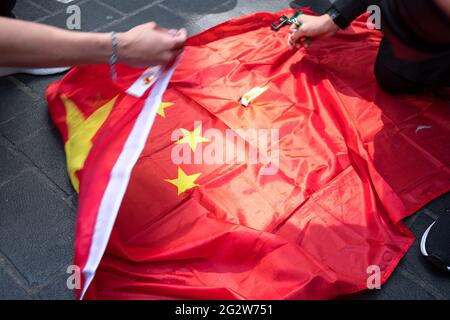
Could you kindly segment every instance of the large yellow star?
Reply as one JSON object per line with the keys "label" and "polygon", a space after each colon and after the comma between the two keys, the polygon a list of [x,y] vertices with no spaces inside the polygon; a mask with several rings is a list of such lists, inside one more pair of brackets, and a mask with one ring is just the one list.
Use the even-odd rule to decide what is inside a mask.
{"label": "large yellow star", "polygon": [[169,179],[165,179],[165,181],[170,183],[177,187],[178,191],[178,195],[182,194],[184,192],[189,189],[199,186],[199,185],[195,183],[195,182],[201,174],[201,173],[194,174],[192,175],[188,175],[183,171],[181,167],[178,167],[178,177],[175,179],[171,180]]}
{"label": "large yellow star", "polygon": [[160,116],[164,118],[166,117],[165,110],[167,108],[173,105],[173,103],[167,102],[161,102],[161,103],[157,112]]}
{"label": "large yellow star", "polygon": [[86,119],[83,114],[78,108],[73,101],[72,101],[62,94],[61,99],[66,109],[66,119],[68,130],[68,139],[65,144],[65,149],[69,174],[72,183],[76,191],[79,192],[79,181],[76,172],[83,168],[85,162],[92,147],[92,139],[106,120],[108,117],[116,101],[117,97],[114,98],[98,109]]}
{"label": "large yellow star", "polygon": [[189,144],[193,152],[195,152],[196,148],[199,143],[205,142],[209,142],[210,140],[201,136],[201,126],[196,127],[193,131],[189,131],[185,129],[181,128],[181,130],[183,134],[185,136],[175,143],[180,144],[185,143]]}

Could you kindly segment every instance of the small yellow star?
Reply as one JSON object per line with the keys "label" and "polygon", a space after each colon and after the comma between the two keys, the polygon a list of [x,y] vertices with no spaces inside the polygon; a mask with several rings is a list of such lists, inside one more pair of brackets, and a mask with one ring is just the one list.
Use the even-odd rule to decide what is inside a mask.
{"label": "small yellow star", "polygon": [[193,131],[189,131],[185,129],[181,128],[181,130],[183,134],[185,136],[175,143],[177,144],[181,144],[185,143],[189,144],[193,152],[195,152],[196,148],[199,143],[205,142],[209,142],[210,140],[201,136],[201,126],[196,127]]}
{"label": "small yellow star", "polygon": [[166,182],[168,182],[177,187],[178,191],[178,195],[182,194],[184,192],[189,189],[199,186],[199,185],[195,183],[195,182],[201,174],[201,173],[194,174],[192,175],[188,175],[183,171],[181,167],[178,167],[178,176],[177,178],[172,180],[168,179],[165,179]]}
{"label": "small yellow star", "polygon": [[160,116],[164,118],[166,117],[165,110],[167,108],[172,106],[173,104],[174,103],[166,102],[162,102],[160,105],[160,106],[157,112]]}

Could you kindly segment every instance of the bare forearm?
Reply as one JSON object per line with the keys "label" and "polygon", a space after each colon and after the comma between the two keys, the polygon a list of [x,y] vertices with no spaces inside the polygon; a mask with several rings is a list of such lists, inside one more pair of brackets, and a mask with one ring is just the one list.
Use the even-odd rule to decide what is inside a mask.
{"label": "bare forearm", "polygon": [[83,64],[87,64],[108,63],[112,50],[110,34],[73,32],[44,25],[4,18],[0,18],[0,66],[37,67],[50,67],[69,66]]}

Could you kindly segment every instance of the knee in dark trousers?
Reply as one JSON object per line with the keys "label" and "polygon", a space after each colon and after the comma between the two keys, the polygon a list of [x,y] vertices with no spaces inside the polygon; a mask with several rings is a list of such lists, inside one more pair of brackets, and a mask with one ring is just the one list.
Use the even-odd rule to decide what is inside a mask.
{"label": "knee in dark trousers", "polygon": [[14,9],[16,2],[16,0],[0,0],[0,16],[7,17],[14,17],[14,15],[12,12],[13,8]]}
{"label": "knee in dark trousers", "polygon": [[398,70],[412,69],[418,66],[413,62],[404,61],[396,57],[389,41],[385,38],[381,41],[374,68],[374,73],[379,86],[385,91],[391,94],[404,94],[417,92],[425,87],[421,84],[408,79],[398,72],[394,72],[388,65],[393,66],[402,66]]}
{"label": "knee in dark trousers", "polygon": [[413,93],[419,91],[424,88],[422,86],[416,83],[404,78],[390,70],[390,69],[383,64],[384,63],[377,58],[374,69],[374,73],[377,81],[380,87],[385,91],[393,95]]}

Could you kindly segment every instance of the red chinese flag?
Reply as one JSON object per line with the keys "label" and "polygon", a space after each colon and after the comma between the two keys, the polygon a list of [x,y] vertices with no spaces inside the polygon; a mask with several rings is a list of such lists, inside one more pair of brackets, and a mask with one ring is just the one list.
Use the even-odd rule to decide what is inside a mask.
{"label": "red chinese flag", "polygon": [[[413,241],[413,236],[401,220],[450,188],[449,108],[447,103],[427,95],[393,97],[383,92],[376,83],[372,70],[382,33],[366,28],[366,20],[362,18],[332,38],[314,42],[308,50],[287,50],[288,27],[274,33],[269,26],[280,14],[258,13],[228,21],[189,39],[185,52],[168,85],[174,66],[163,69],[134,70],[123,66],[118,69],[119,81],[111,83],[107,66],[76,67],[62,80],[50,86],[48,93],[50,112],[64,139],[70,176],[75,187],[80,189],[75,261],[84,273],[80,296],[89,299],[324,299],[365,289],[370,270],[380,269],[382,284],[386,281]],[[250,162],[252,153],[259,161]],[[292,16],[292,9],[281,13]]]}

